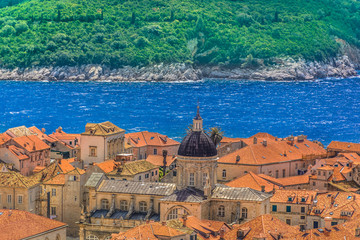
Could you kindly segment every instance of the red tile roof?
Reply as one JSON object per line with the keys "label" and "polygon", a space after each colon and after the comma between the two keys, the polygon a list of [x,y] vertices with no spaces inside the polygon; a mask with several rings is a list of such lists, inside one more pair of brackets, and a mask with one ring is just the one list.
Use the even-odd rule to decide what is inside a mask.
{"label": "red tile roof", "polygon": [[312,204],[318,192],[317,191],[307,190],[297,190],[279,189],[281,190],[276,190],[273,196],[271,197],[270,202],[273,203],[291,203],[304,204],[308,204],[308,205]]}
{"label": "red tile roof", "polygon": [[[266,145],[261,143],[260,138],[257,144],[249,145],[234,152],[224,156],[217,161],[220,163],[245,164],[243,165],[259,165],[283,162],[302,159],[305,156],[322,156],[327,154],[326,150],[317,144],[310,141],[306,140],[299,142],[295,141],[293,145],[287,141],[267,141]],[[236,160],[240,157],[239,161]]]}
{"label": "red tile roof", "polygon": [[17,147],[13,145],[10,145],[8,148],[13,155],[20,160],[24,160],[29,159],[29,156],[26,155],[25,150]]}
{"label": "red tile roof", "polygon": [[[225,223],[226,222],[207,220],[201,220],[197,218],[194,216],[187,216],[186,219],[185,223],[183,218],[180,218],[180,221],[184,224],[182,225],[186,227],[194,230],[204,238],[209,239],[219,239],[219,236],[220,230],[225,230],[225,232],[227,232],[232,228]],[[209,236],[208,238],[205,236]]]}
{"label": "red tile roof", "polygon": [[[146,161],[151,163],[157,166],[163,166],[163,162],[164,158],[162,155],[149,155],[146,159]],[[170,166],[176,159],[176,157],[170,156],[168,155],[166,158],[166,166]]]}
{"label": "red tile roof", "polygon": [[0,145],[1,145],[5,143],[11,139],[11,138],[8,134],[4,133],[1,133],[0,136]]}
{"label": "red tile roof", "polygon": [[1,225],[0,238],[2,240],[8,240],[21,239],[33,236],[52,230],[63,228],[67,226],[66,224],[58,221],[53,220],[34,214],[25,211],[0,209],[0,227]]}
{"label": "red tile roof", "polygon": [[35,135],[31,135],[29,136],[25,136],[13,138],[13,141],[17,143],[19,146],[20,147],[25,149],[29,152],[45,150],[50,148],[49,146],[36,136]]}
{"label": "red tile roof", "polygon": [[251,188],[255,190],[261,191],[263,189],[260,187],[264,186],[265,188],[265,192],[271,192],[275,188],[279,189],[279,186],[275,185],[272,183],[260,177],[256,174],[252,172],[250,172],[245,175],[241,177],[235,179],[225,184],[226,185],[231,187],[235,187],[239,188],[242,187],[247,187]]}
{"label": "red tile roof", "polygon": [[299,233],[297,226],[291,226],[282,221],[275,217],[269,214],[265,214],[245,223],[238,225],[234,225],[232,230],[225,234],[224,240],[236,240],[237,238],[238,231],[242,231],[244,234],[244,238],[241,240],[249,240],[258,239],[261,235],[261,239],[278,239],[278,238],[280,234],[283,237],[279,239],[291,239],[291,237]]}
{"label": "red tile roof", "polygon": [[161,225],[163,224],[155,222],[152,222],[145,224],[129,229],[128,231],[117,234],[113,234],[112,240],[122,240],[135,239],[158,240],[159,238],[163,239],[178,236],[184,236],[184,238],[186,234],[166,225]]}
{"label": "red tile roof", "polygon": [[360,152],[360,143],[341,142],[339,141],[333,141],[328,145],[327,149],[333,151],[338,151],[343,152],[341,151],[348,152]]}
{"label": "red tile roof", "polygon": [[135,147],[152,146],[167,146],[180,145],[180,143],[164,135],[154,132],[142,131],[144,132],[138,132],[125,134],[126,139]]}

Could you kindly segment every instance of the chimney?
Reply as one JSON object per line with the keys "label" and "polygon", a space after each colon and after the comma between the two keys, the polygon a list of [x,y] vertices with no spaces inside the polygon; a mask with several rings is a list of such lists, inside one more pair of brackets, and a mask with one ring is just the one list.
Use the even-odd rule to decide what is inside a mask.
{"label": "chimney", "polygon": [[167,160],[166,160],[168,152],[166,151],[168,150],[163,150],[162,154],[163,152],[163,172],[165,173],[166,172]]}
{"label": "chimney", "polygon": [[42,128],[41,131],[43,133],[45,133],[46,129],[45,131],[45,128]]}
{"label": "chimney", "polygon": [[257,137],[254,137],[253,140],[253,144],[257,144]]}
{"label": "chimney", "polygon": [[184,226],[186,226],[187,216],[186,212],[185,214],[182,215],[183,225]]}
{"label": "chimney", "polygon": [[265,139],[264,138],[263,142],[262,142],[264,147],[268,146],[267,145],[267,140]]}
{"label": "chimney", "polygon": [[238,229],[237,232],[237,240],[241,240],[244,239],[245,235],[244,230],[240,229]]}
{"label": "chimney", "polygon": [[263,184],[261,187],[261,192],[265,192],[265,186]]}
{"label": "chimney", "polygon": [[236,162],[237,164],[240,160],[240,156],[238,154],[236,157]]}
{"label": "chimney", "polygon": [[219,240],[225,240],[224,235],[225,237],[225,231],[226,230],[222,229],[220,231],[220,236]]}
{"label": "chimney", "polygon": [[164,221],[163,220],[161,224],[163,225],[161,226],[166,226],[166,222]]}
{"label": "chimney", "polygon": [[331,227],[332,217],[325,217],[324,222],[325,220],[325,228],[327,229],[331,229]]}
{"label": "chimney", "polygon": [[355,230],[355,237],[360,237],[360,227],[359,224]]}

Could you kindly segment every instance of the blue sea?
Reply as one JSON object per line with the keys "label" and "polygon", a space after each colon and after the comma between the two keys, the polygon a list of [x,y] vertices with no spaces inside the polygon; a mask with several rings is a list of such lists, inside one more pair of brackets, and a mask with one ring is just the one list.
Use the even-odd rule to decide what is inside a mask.
{"label": "blue sea", "polygon": [[45,128],[48,135],[61,125],[65,132],[82,133],[87,122],[95,122],[110,121],[129,132],[149,130],[159,132],[180,141],[184,137],[186,129],[195,115],[198,101],[205,128],[220,126],[228,137],[248,137],[258,132],[266,132],[279,137],[302,134],[308,135],[309,139],[322,141],[325,145],[334,140],[360,142],[360,78],[350,78],[348,79],[328,79],[313,81],[285,82],[218,80],[206,80],[195,82],[163,83],[155,82],[128,82],[124,83],[102,82],[46,82],[0,81],[0,133],[11,127],[23,125],[30,127],[34,125],[40,128]]}

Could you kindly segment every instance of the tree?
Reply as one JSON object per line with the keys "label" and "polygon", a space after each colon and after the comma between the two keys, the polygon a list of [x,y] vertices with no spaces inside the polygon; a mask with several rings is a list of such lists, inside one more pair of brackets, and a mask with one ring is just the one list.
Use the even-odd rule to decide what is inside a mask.
{"label": "tree", "polygon": [[64,5],[60,3],[59,4],[58,3],[56,7],[57,11],[57,21],[60,21],[61,19],[61,10],[64,9]]}
{"label": "tree", "polygon": [[136,15],[135,12],[132,12],[131,23],[131,24],[135,24],[136,19]]}
{"label": "tree", "polygon": [[214,143],[216,147],[217,146],[219,145],[221,140],[222,140],[224,133],[224,132],[220,130],[222,129],[219,127],[213,127],[209,129],[208,134]]}

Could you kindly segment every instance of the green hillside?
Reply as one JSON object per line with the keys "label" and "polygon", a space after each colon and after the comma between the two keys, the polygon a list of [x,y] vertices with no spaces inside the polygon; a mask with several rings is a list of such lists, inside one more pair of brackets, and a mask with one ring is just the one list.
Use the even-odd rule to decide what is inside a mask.
{"label": "green hillside", "polygon": [[252,63],[252,57],[264,60],[264,64],[271,64],[273,57],[289,56],[302,57],[308,59],[323,59],[336,54],[339,46],[335,39],[339,38],[360,47],[360,3],[352,0],[194,0],[137,0],[27,0],[20,3],[0,9],[0,65],[7,67],[20,67],[52,65],[103,64],[115,67],[126,65],[145,65],[157,63],[188,62],[199,64],[244,65]]}

